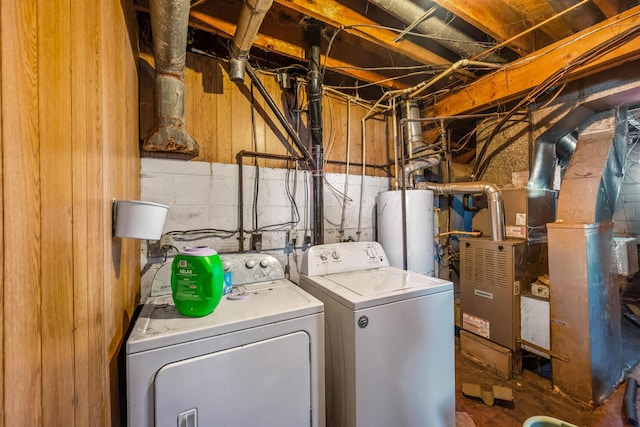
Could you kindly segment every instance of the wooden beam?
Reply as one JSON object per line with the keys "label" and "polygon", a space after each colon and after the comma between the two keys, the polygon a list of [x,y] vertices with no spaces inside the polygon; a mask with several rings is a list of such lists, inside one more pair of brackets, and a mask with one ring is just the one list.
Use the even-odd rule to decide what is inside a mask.
{"label": "wooden beam", "polygon": [[[354,64],[321,55],[321,62],[334,71],[338,72],[356,79],[372,83],[377,83],[381,86],[393,89],[403,89],[409,86],[396,80],[389,80],[389,76],[370,71],[356,69]],[[252,45],[263,50],[276,53],[291,58],[307,62],[304,48],[292,43],[262,34],[258,34]],[[217,34],[223,37],[232,38],[236,29],[236,25],[210,15],[200,12],[191,10],[190,14],[191,18],[190,25],[201,30]]]}
{"label": "wooden beam", "polygon": [[[574,60],[587,52],[607,44],[625,32],[640,29],[640,5],[616,16],[538,51],[476,81],[436,99],[427,109],[427,116],[450,116],[482,110],[512,100],[534,88],[556,73],[564,69]],[[608,51],[589,63],[566,73],[562,81],[571,81],[615,66],[640,57],[640,45],[636,38]]]}
{"label": "wooden beam", "polygon": [[621,12],[627,7],[626,1],[622,0],[593,0],[593,2],[604,15],[608,18],[612,17]]}
{"label": "wooden beam", "polygon": [[[515,8],[508,2],[501,0],[467,1],[453,0],[434,0],[438,5],[499,41],[508,40],[527,30],[529,26],[536,23],[522,11]],[[528,54],[534,51],[539,47],[549,44],[553,41],[541,31],[524,35],[515,39],[508,44],[510,48],[522,55]]]}
{"label": "wooden beam", "polygon": [[367,18],[353,10],[334,0],[325,0],[321,1],[311,0],[275,0],[276,3],[326,23],[337,28],[341,28],[347,33],[361,38],[367,41],[388,49],[424,64],[431,65],[451,65],[450,61],[416,44],[404,39],[397,42],[393,42],[397,34],[389,30],[378,28],[380,24]]}

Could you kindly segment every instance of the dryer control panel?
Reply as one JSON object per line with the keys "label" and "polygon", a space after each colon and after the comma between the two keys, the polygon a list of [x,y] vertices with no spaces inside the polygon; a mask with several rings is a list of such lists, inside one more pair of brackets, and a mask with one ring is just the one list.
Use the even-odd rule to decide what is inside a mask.
{"label": "dryer control panel", "polygon": [[365,270],[389,266],[388,258],[383,248],[378,242],[371,241],[369,242],[345,242],[320,245],[310,247],[303,255],[301,269],[301,273],[308,276],[316,276],[328,274]]}
{"label": "dryer control panel", "polygon": [[237,253],[233,254],[221,254],[222,265],[225,273],[232,272],[233,276],[233,286],[242,285],[254,283],[284,279],[284,272],[281,264],[275,257],[262,253]]}

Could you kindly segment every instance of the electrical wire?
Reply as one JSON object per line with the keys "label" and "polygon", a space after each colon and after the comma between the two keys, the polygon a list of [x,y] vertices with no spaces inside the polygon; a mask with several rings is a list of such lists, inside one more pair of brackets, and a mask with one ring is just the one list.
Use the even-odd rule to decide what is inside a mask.
{"label": "electrical wire", "polygon": [[[259,185],[260,173],[257,156],[254,159],[255,174],[254,181],[254,189],[252,209],[252,224],[254,230],[258,229],[258,220],[257,207],[259,195]],[[251,114],[252,134],[253,148],[254,152],[258,152],[256,125],[255,116],[255,109],[254,86],[252,81],[251,86]],[[244,214],[242,211],[240,215]]]}
{"label": "electrical wire", "polygon": [[[180,235],[187,236],[195,234],[207,234],[215,236],[213,237],[229,238],[235,236],[239,232],[236,230],[230,230],[211,228],[204,228],[202,229],[178,230],[174,230],[163,233],[166,235],[170,235],[175,236]],[[200,238],[194,238],[189,241],[196,240]],[[190,240],[185,238],[184,238],[181,240]]]}
{"label": "electrical wire", "polygon": [[513,141],[508,141],[493,152],[489,158],[484,159],[487,149],[494,138],[510,117],[523,107],[535,101],[537,97],[544,93],[551,87],[558,83],[568,72],[598,57],[608,50],[621,44],[626,38],[635,38],[639,30],[635,27],[630,29],[619,34],[607,43],[596,47],[585,52],[580,55],[564,67],[556,71],[535,87],[512,108],[495,126],[486,142],[481,149],[478,155],[471,175],[473,180],[479,180],[487,169],[490,160],[501,150]]}
{"label": "electrical wire", "polygon": [[340,27],[335,29],[329,41],[325,55],[324,63],[323,63],[320,77],[320,81],[324,83],[324,78],[325,74],[327,61],[334,41],[338,34],[342,31],[343,27],[342,26]]}

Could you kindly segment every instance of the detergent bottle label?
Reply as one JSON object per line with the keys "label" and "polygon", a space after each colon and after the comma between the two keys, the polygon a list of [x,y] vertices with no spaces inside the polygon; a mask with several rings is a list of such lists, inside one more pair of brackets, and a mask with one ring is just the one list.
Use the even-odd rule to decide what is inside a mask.
{"label": "detergent bottle label", "polygon": [[171,280],[173,301],[178,312],[186,316],[198,317],[210,314],[219,304],[223,291],[223,274],[221,262],[218,253],[207,247],[187,248],[177,255],[172,264],[172,276]]}

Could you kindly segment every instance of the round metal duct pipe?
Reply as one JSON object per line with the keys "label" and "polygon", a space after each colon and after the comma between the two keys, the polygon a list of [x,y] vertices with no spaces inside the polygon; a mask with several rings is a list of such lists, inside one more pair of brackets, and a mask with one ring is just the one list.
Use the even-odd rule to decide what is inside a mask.
{"label": "round metal duct pipe", "polygon": [[231,80],[235,82],[240,82],[244,81],[245,64],[249,56],[249,52],[252,44],[257,35],[265,15],[272,5],[273,0],[245,0],[243,4],[237,26],[232,43],[229,66],[229,75]]}
{"label": "round metal duct pipe", "polygon": [[[449,25],[437,17],[433,16],[429,16],[423,21],[415,25],[415,29],[427,35],[438,35],[433,41],[460,55],[463,58],[473,58],[483,53],[485,49],[481,45],[478,41],[473,39]],[[412,23],[416,18],[424,15],[426,10],[409,0],[368,0],[372,3],[397,18],[407,23]],[[506,59],[494,53],[488,53],[482,60],[498,63],[507,63]]]}
{"label": "round metal duct pipe", "polygon": [[186,59],[186,49],[190,0],[150,0],[150,8],[155,66],[155,116],[156,126],[143,143],[143,149],[147,151],[175,152],[195,156],[199,155],[199,146],[193,137],[185,130],[184,115],[184,70]]}
{"label": "round metal duct pipe", "polygon": [[484,193],[487,198],[491,227],[491,236],[493,241],[500,241],[505,240],[504,204],[500,189],[495,184],[482,182],[441,183],[443,184],[427,182],[421,184],[422,187],[433,191],[438,194],[467,194]]}

